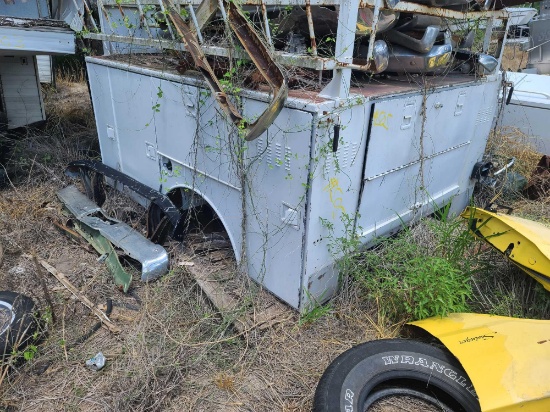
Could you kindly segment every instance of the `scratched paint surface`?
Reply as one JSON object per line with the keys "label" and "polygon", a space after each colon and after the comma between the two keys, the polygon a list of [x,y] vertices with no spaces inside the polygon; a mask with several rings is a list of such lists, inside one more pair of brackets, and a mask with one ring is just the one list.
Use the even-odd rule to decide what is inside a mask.
{"label": "scratched paint surface", "polygon": [[[343,192],[340,186],[337,178],[334,177],[329,179],[329,184],[323,188],[323,191],[328,192],[330,201],[334,208],[339,210],[343,213],[346,213],[346,209],[343,205],[343,200],[342,196]],[[336,217],[335,210],[333,210],[332,215],[333,219]]]}
{"label": "scratched paint surface", "polygon": [[23,39],[15,36],[11,36],[3,35],[5,36],[0,36],[0,46],[4,48],[9,48],[24,49],[25,47],[25,43]]}
{"label": "scratched paint surface", "polygon": [[479,398],[482,410],[503,412],[522,411],[550,411],[550,321],[511,318],[478,314],[453,314],[446,318],[433,318],[411,323],[424,329],[439,339],[459,360],[471,379]]}

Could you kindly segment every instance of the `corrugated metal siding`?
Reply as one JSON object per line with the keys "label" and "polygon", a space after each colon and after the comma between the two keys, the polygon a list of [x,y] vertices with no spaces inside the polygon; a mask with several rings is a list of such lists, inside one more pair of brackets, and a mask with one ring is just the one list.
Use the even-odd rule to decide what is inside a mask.
{"label": "corrugated metal siding", "polygon": [[48,55],[36,55],[40,83],[52,83],[52,72],[51,61],[52,57]]}
{"label": "corrugated metal siding", "polygon": [[43,109],[42,98],[37,75],[36,60],[34,56],[28,56],[0,57],[0,75],[8,119],[8,128],[14,128],[24,126],[45,119],[45,114]]}

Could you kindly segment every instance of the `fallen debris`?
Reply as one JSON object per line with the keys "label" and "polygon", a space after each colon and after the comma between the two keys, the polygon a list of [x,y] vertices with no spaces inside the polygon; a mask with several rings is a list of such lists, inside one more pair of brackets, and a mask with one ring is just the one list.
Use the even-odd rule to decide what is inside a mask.
{"label": "fallen debris", "polygon": [[176,265],[181,266],[194,266],[194,262],[188,261],[181,261]]}
{"label": "fallen debris", "polygon": [[78,232],[74,230],[66,224],[53,220],[51,221],[58,230],[66,235],[77,244],[85,249],[89,252],[94,252],[94,250]]}
{"label": "fallen debris", "polygon": [[464,219],[468,219],[470,232],[484,240],[503,254],[514,264],[542,285],[546,290],[550,291],[550,228],[538,222],[506,214],[495,213],[478,208],[467,207],[461,215]]}
{"label": "fallen debris", "polygon": [[94,371],[98,371],[102,369],[105,365],[106,361],[106,359],[102,352],[98,352],[94,357],[86,361],[86,366],[90,369]]}
{"label": "fallen debris", "polygon": [[58,197],[71,214],[75,216],[75,230],[87,240],[107,261],[107,265],[114,276],[116,284],[123,287],[124,291],[128,290],[131,278],[121,267],[113,245],[122,249],[128,256],[139,261],[142,267],[141,279],[145,282],[153,280],[168,272],[168,254],[162,246],[153,243],[126,224],[107,216],[102,209],[84,195],[74,186],[68,186],[57,193]]}
{"label": "fallen debris", "polygon": [[80,222],[78,221],[73,223],[76,230],[99,254],[98,262],[104,262],[114,279],[116,285],[120,287],[124,292],[128,291],[132,278],[131,274],[127,273],[124,269],[113,246],[99,231],[95,230]]}
{"label": "fallen debris", "polygon": [[[292,315],[288,307],[277,300],[266,291],[262,289],[257,292],[260,296],[259,300],[265,303],[260,309],[248,310],[242,306],[246,298],[230,284],[234,276],[230,276],[220,279],[219,272],[219,268],[207,263],[208,255],[203,260],[199,260],[187,268],[196,281],[213,305],[219,310],[221,314],[235,314],[235,319],[230,319],[239,334],[246,334],[251,332],[256,329],[261,330],[265,330],[286,319]],[[226,272],[222,266],[221,271]]]}
{"label": "fallen debris", "polygon": [[[37,259],[40,264],[50,273],[60,281],[72,294],[86,306],[99,318],[103,325],[110,331],[114,333],[120,333],[120,328],[110,321],[106,314],[96,307],[87,297],[80,293],[76,287],[69,281],[65,275],[52,266],[46,261],[41,259]],[[32,259],[33,257],[29,255],[22,255],[27,258]]]}

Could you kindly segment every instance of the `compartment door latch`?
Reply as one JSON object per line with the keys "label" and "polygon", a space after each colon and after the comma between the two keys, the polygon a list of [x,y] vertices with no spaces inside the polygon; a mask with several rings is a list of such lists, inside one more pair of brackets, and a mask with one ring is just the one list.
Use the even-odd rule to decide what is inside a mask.
{"label": "compartment door latch", "polygon": [[466,94],[465,92],[461,92],[458,96],[454,114],[455,116],[459,116],[462,114],[464,105],[466,98]]}

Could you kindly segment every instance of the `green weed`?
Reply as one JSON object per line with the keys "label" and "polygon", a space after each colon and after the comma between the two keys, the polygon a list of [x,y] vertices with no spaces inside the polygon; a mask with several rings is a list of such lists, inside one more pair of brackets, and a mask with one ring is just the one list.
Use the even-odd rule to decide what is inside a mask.
{"label": "green weed", "polygon": [[381,240],[376,248],[357,254],[352,265],[347,261],[347,273],[358,285],[361,295],[368,301],[375,302],[378,312],[391,322],[400,322],[421,319],[433,316],[444,316],[454,312],[470,311],[470,302],[473,296],[472,285],[472,276],[487,268],[475,248],[479,243],[468,231],[467,226],[461,218],[449,218],[448,208],[438,209],[438,219],[427,218],[413,228],[407,228],[394,237]]}

